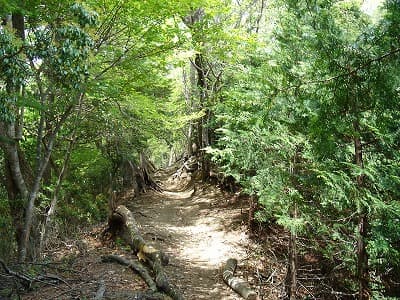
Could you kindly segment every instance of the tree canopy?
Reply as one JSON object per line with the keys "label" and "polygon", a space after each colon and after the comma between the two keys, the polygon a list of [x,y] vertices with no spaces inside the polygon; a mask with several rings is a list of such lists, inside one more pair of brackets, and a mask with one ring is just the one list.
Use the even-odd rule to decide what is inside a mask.
{"label": "tree canopy", "polygon": [[[1,0],[0,6],[0,130],[2,187],[0,194],[0,250],[18,254],[20,260],[37,259],[48,238],[51,223],[68,224],[90,223],[105,217],[107,200],[114,191],[121,191],[136,178],[141,178],[152,160],[157,167],[164,167],[185,157],[195,156],[204,181],[209,179],[213,171],[231,178],[259,203],[255,218],[264,226],[275,222],[289,232],[287,296],[291,299],[298,297],[297,256],[311,249],[329,266],[332,281],[340,283],[340,293],[363,299],[381,299],[398,294],[392,280],[400,277],[400,115],[399,87],[400,81],[400,2],[395,0],[375,1],[341,0],[264,0],[96,1],[13,1]],[[135,187],[137,194],[143,190],[136,181]],[[298,242],[302,239],[309,241],[306,247]]]}

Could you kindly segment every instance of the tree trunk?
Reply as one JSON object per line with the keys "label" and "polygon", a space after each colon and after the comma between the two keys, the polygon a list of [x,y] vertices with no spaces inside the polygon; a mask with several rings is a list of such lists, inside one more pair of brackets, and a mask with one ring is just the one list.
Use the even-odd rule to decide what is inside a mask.
{"label": "tree trunk", "polygon": [[[286,287],[288,298],[291,300],[295,300],[297,297],[297,228],[295,227],[290,229],[289,248],[289,255],[288,268],[286,282]],[[289,171],[291,176],[292,183],[296,186],[299,184],[296,177],[297,173],[298,156],[300,155],[300,151],[301,150],[297,149],[295,154]],[[298,217],[298,205],[294,197],[291,209],[291,217],[296,220]]]}
{"label": "tree trunk", "polygon": [[[371,293],[369,283],[368,255],[366,247],[368,237],[369,225],[367,209],[365,208],[363,204],[358,201],[358,225],[357,248],[357,274],[359,289],[358,300],[367,300],[371,298]],[[358,167],[362,168],[364,167],[363,158],[363,153],[362,144],[360,136],[359,136],[361,132],[359,122],[355,121],[353,125],[355,133],[354,140],[354,144],[355,162]],[[357,183],[359,189],[363,189],[364,181],[363,175],[358,175],[356,179]]]}
{"label": "tree trunk", "polygon": [[[194,111],[192,95],[193,95],[192,91],[195,73],[194,67],[191,63],[189,73],[190,73],[189,80],[184,67],[182,70],[183,70],[183,75],[182,73],[183,78],[184,92],[185,100],[188,114],[192,113]],[[190,157],[194,154],[193,151],[192,146],[193,142],[192,138],[193,134],[193,125],[192,121],[189,121],[186,137],[186,144],[187,142],[186,148],[187,156]]]}
{"label": "tree trunk", "polygon": [[[200,150],[201,172],[203,181],[206,181],[209,177],[210,170],[209,159],[206,157],[204,149],[205,147],[209,146],[209,131],[207,126],[208,122],[209,112],[207,108],[206,114],[197,120],[197,142]],[[197,87],[199,94],[199,101],[200,109],[204,109],[207,105],[208,94],[207,89],[208,89],[206,73],[206,68],[203,55],[199,53],[195,54],[194,66],[197,72]]]}
{"label": "tree trunk", "polygon": [[[5,158],[6,174],[8,197],[13,216],[16,233],[16,239],[19,253],[23,244],[23,222],[24,206],[29,196],[29,189],[26,181],[30,173],[30,169],[26,162],[19,147],[19,142],[22,138],[23,113],[23,109],[19,109],[14,106],[13,111],[15,115],[15,121],[11,122],[0,122],[0,135],[4,136],[8,139],[2,142],[2,146]],[[19,13],[15,13],[8,18],[7,26],[14,28],[17,37],[23,41],[25,38],[24,16]],[[6,85],[6,89],[9,97],[15,97],[21,93],[22,88],[9,80]]]}
{"label": "tree trunk", "polygon": [[41,256],[44,245],[46,245],[48,237],[48,232],[53,222],[52,218],[55,213],[59,195],[61,188],[62,183],[68,166],[71,154],[76,141],[76,136],[74,136],[70,142],[64,158],[64,161],[58,177],[55,190],[54,190],[52,199],[50,205],[49,209],[46,214],[46,217],[43,223],[41,233],[40,231],[39,253]]}
{"label": "tree trunk", "polygon": [[168,163],[168,167],[171,167],[174,161],[175,154],[174,149],[173,145],[172,147],[171,145],[170,150]]}
{"label": "tree trunk", "polygon": [[47,152],[45,156],[41,162],[38,172],[36,175],[34,184],[31,191],[29,195],[28,202],[25,213],[24,228],[22,234],[21,248],[19,252],[19,261],[22,262],[26,260],[27,252],[32,225],[34,213],[35,202],[37,198],[41,186],[41,182],[45,169],[46,169],[52,152],[54,140],[55,137],[53,137],[48,148]]}
{"label": "tree trunk", "polygon": [[357,253],[357,269],[359,285],[359,295],[358,300],[367,300],[371,297],[370,293],[369,282],[368,259],[368,254],[366,248],[366,241],[368,234],[368,218],[366,213],[360,213],[358,220],[358,230]]}
{"label": "tree trunk", "polygon": [[248,221],[247,226],[251,237],[254,233],[255,217],[255,213],[257,205],[257,203],[256,196],[252,195],[251,195],[249,199],[249,204]]}
{"label": "tree trunk", "polygon": [[[291,300],[295,300],[297,297],[297,236],[296,229],[292,229],[290,232],[289,245],[289,255],[288,268],[286,282],[286,287],[288,298]],[[292,217],[297,219],[297,205],[295,204]]]}

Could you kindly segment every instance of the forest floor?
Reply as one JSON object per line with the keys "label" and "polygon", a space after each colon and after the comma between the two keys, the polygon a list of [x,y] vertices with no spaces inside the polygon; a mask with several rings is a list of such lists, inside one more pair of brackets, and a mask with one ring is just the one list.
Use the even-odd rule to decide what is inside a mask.
{"label": "forest floor", "polygon": [[[222,267],[228,258],[236,258],[240,262],[235,275],[247,280],[255,289],[262,299],[281,299],[285,274],[285,259],[278,254],[285,253],[286,247],[282,232],[274,232],[254,240],[250,239],[247,233],[248,201],[242,197],[234,197],[230,194],[221,192],[217,187],[194,180],[174,180],[166,170],[156,175],[165,191],[159,192],[151,190],[133,199],[128,192],[124,198],[119,200],[131,210],[140,227],[141,234],[148,243],[168,254],[170,258],[170,264],[164,268],[170,280],[183,294],[185,299],[224,299],[228,300],[241,299],[237,294],[225,285],[222,279]],[[146,286],[142,279],[128,268],[112,263],[101,263],[101,256],[111,254],[123,255],[131,259],[135,259],[127,247],[118,242],[114,244],[102,241],[100,237],[105,225],[101,225],[80,234],[79,239],[60,243],[48,251],[49,262],[42,265],[44,270],[66,280],[53,285],[40,285],[32,291],[23,295],[21,299],[93,299],[100,286],[105,286],[104,299],[129,299],[134,291],[145,290]]]}

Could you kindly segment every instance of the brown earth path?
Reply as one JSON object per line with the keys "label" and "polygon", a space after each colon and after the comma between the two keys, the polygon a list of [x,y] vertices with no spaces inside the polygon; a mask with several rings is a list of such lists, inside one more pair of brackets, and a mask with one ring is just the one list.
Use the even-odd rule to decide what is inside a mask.
{"label": "brown earth path", "polygon": [[[165,174],[157,174],[163,179],[162,183],[165,190],[161,192],[150,191],[134,199],[128,205],[141,227],[140,230],[146,241],[170,255],[170,265],[166,267],[166,271],[172,283],[180,289],[186,299],[223,299],[230,300],[241,299],[235,292],[231,290],[223,283],[221,267],[229,257],[237,258],[241,262],[245,262],[248,257],[249,250],[252,245],[246,234],[246,229],[243,220],[246,214],[240,204],[228,204],[229,199],[218,189],[212,185],[187,186],[182,188],[182,182],[176,182]],[[246,271],[238,268],[238,275],[245,275]]]}
{"label": "brown earth path", "polygon": [[[132,211],[139,226],[140,233],[148,243],[168,254],[170,258],[170,264],[165,267],[167,275],[172,283],[179,288],[186,300],[237,300],[242,298],[224,284],[222,277],[222,265],[231,257],[238,259],[239,263],[236,275],[258,286],[258,291],[264,295],[260,299],[278,299],[282,279],[281,268],[276,258],[270,259],[266,257],[263,248],[250,240],[247,235],[246,221],[248,212],[248,205],[245,199],[238,200],[230,195],[221,192],[217,187],[186,178],[175,182],[171,176],[172,170],[159,173],[157,177],[164,188],[164,192],[149,191],[134,198],[129,191],[120,201]],[[46,251],[45,263],[38,265],[44,268],[38,272],[55,274],[64,280],[55,284],[36,283],[32,291],[21,291],[20,297],[24,300],[48,300],[93,299],[100,287],[104,285],[105,289],[104,300],[123,300],[134,299],[133,293],[146,290],[146,285],[139,275],[128,268],[114,263],[101,263],[101,256],[112,254],[121,255],[134,260],[130,248],[118,242],[115,244],[101,238],[105,223],[91,228],[83,229],[68,240],[55,240]],[[260,279],[265,278],[260,286]]]}

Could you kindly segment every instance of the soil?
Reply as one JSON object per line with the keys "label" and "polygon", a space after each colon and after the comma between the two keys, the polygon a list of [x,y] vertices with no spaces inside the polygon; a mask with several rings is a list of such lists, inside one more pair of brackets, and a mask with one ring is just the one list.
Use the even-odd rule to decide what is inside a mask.
{"label": "soil", "polygon": [[[257,239],[261,243],[256,243],[250,239],[247,232],[248,199],[221,192],[216,186],[201,183],[188,175],[182,179],[173,179],[170,172],[165,171],[157,174],[164,191],[160,192],[151,190],[132,199],[129,195],[118,200],[132,211],[140,227],[140,231],[145,240],[155,247],[165,252],[170,258],[170,264],[164,268],[170,280],[183,294],[185,299],[235,300],[242,298],[223,283],[222,276],[222,267],[228,258],[236,258],[240,262],[235,275],[248,281],[254,288],[262,299],[279,299],[282,294],[285,271],[285,260],[269,250],[277,247],[275,237],[276,233],[267,238]],[[108,254],[122,255],[132,259],[136,259],[125,246],[118,241],[114,243],[104,242],[100,236],[105,227],[105,223],[96,227],[87,232],[82,232],[79,239],[60,243],[48,253],[48,262],[40,265],[41,271],[57,275],[62,280],[52,284],[36,283],[34,290],[20,295],[22,299],[93,299],[103,282],[106,289],[103,299],[132,299],[133,292],[146,290],[146,286],[142,279],[128,268],[112,263],[101,263],[101,256]],[[281,241],[283,235],[279,233]]]}
{"label": "soil", "polygon": [[[244,221],[246,210],[239,205],[228,205],[228,200],[215,186],[200,184],[196,184],[181,188],[180,183],[171,179],[164,182],[165,191],[161,193],[150,192],[136,199],[128,206],[134,213],[138,223],[142,225],[142,234],[146,241],[152,240],[152,244],[157,248],[162,250],[169,255],[171,262],[166,268],[166,272],[170,275],[170,279],[181,291],[186,299],[226,299],[232,300],[241,298],[223,283],[221,268],[229,257],[233,257],[242,262],[246,262],[255,245],[248,238]],[[238,270],[240,275],[251,276],[244,270]]]}

